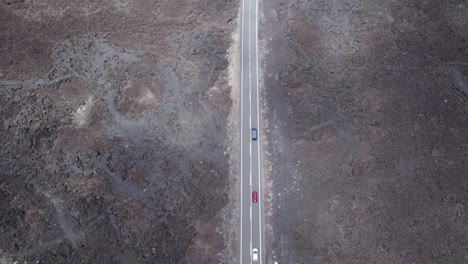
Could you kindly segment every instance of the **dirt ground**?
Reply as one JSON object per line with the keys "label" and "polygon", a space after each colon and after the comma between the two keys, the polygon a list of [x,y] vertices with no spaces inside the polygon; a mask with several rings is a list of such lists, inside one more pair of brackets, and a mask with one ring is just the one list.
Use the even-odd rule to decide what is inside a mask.
{"label": "dirt ground", "polygon": [[468,23],[468,2],[461,0],[406,1],[402,0],[326,1],[274,0],[262,2],[262,41],[267,49],[263,57],[265,65],[265,89],[268,150],[271,155],[272,202],[273,250],[269,257],[281,263],[313,263],[443,264],[468,263]]}
{"label": "dirt ground", "polygon": [[227,73],[227,54],[238,11],[238,3],[234,1],[192,0],[177,1],[117,0],[90,1],[28,0],[0,0],[0,114],[2,118],[0,129],[0,263],[165,263],[219,263],[220,255],[225,249],[228,231],[224,223],[230,219],[226,211],[230,152],[227,124],[232,102]]}

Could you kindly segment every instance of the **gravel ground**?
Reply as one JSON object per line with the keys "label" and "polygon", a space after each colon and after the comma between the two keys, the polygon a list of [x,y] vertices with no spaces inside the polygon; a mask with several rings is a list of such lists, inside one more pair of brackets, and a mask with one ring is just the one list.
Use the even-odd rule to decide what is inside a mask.
{"label": "gravel ground", "polygon": [[357,263],[394,263],[449,264],[468,262],[468,180],[466,172],[468,168],[468,81],[468,4],[464,1],[364,1],[276,0],[263,2],[264,26],[262,37],[266,48],[265,97],[267,102],[268,136],[273,192],[272,202],[273,250],[271,257],[282,263]]}
{"label": "gravel ground", "polygon": [[238,10],[238,3],[231,1],[197,0],[175,1],[120,0],[88,1],[21,1],[1,0],[0,5],[0,112],[2,119],[0,130],[0,212],[0,263],[219,263],[231,234],[225,224],[230,222],[229,201],[229,160],[234,151],[229,151],[232,140],[227,130],[233,103],[227,68],[228,54]]}

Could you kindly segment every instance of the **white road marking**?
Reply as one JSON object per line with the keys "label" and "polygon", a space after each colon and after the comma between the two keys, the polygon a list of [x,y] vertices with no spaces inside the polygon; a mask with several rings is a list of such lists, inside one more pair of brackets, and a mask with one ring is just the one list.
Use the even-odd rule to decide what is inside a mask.
{"label": "white road marking", "polygon": [[[244,133],[243,119],[244,96],[244,59],[244,30],[246,2],[242,0],[242,12],[241,45],[241,139],[241,172],[240,174],[241,178],[240,183],[241,189],[240,193],[241,211],[240,217],[241,215],[240,256],[240,263],[244,264],[242,259],[243,255],[243,203],[244,199],[243,194],[243,169],[243,140],[245,140],[242,134]],[[252,74],[253,69],[251,52],[252,54],[252,48],[251,29],[253,24],[251,23],[252,15],[252,2],[250,0],[248,8],[249,15],[248,18],[248,43],[248,61],[249,95],[249,147],[249,168],[250,192],[252,193],[253,189],[252,180],[252,140],[251,136],[252,130]],[[256,76],[257,100],[257,131],[260,131],[259,89],[258,64],[258,23],[258,8],[259,6],[258,1],[255,1],[255,35],[255,39],[256,65],[255,64],[257,77]],[[250,263],[252,263],[253,235],[253,205],[250,201],[249,211],[250,217],[250,244],[249,252],[250,258]],[[262,234],[262,230],[261,201],[258,208],[259,218],[259,248],[260,252],[259,263],[262,264],[262,248],[261,244]],[[258,138],[256,142],[258,150],[258,194],[261,198],[260,161],[260,139]]]}
{"label": "white road marking", "polygon": [[[249,133],[251,133],[252,129],[252,119],[251,121],[252,113],[252,105],[251,101],[252,89],[251,63],[251,8],[252,4],[249,4],[249,19],[248,17],[249,23],[249,43],[248,47],[249,55],[249,120],[250,128]],[[249,165],[250,171],[250,193],[252,193],[252,139],[251,134],[249,139],[250,151],[250,167]],[[253,234],[252,229],[252,217],[250,220],[250,242],[251,244],[250,251],[252,254],[252,238]],[[250,208],[251,214],[252,216],[252,203],[250,203]],[[251,260],[251,264],[252,262],[252,258],[250,258]]]}
{"label": "white road marking", "polygon": [[[256,41],[256,71],[257,77],[256,79],[257,85],[257,129],[260,133],[260,114],[259,105],[260,107],[259,100],[259,84],[258,77],[259,79],[258,70],[258,63],[259,63],[258,59],[259,55],[258,56],[259,51],[258,46],[258,27],[259,23],[258,18],[258,10],[259,6],[258,1],[255,1],[256,5],[256,33],[255,41]],[[259,202],[259,244],[259,263],[262,264],[262,225],[261,202]],[[261,146],[260,141],[260,137],[258,137],[257,145],[258,147],[258,195],[261,199],[261,173],[260,169],[261,165],[260,160],[261,152],[260,150]]]}

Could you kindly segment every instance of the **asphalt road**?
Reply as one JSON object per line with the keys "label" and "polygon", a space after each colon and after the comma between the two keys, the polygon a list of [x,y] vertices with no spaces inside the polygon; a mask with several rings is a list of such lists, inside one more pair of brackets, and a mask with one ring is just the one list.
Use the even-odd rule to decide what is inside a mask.
{"label": "asphalt road", "polygon": [[[261,206],[262,200],[260,175],[260,141],[262,136],[259,127],[259,102],[258,79],[258,0],[242,0],[241,59],[241,167],[240,206],[241,215],[240,258],[240,263],[244,264],[248,263],[262,263],[262,213]],[[257,248],[259,252],[258,261],[252,262],[252,248]],[[257,128],[258,132],[258,140],[254,141],[251,136],[252,128]],[[258,191],[258,203],[252,203],[252,191]]]}

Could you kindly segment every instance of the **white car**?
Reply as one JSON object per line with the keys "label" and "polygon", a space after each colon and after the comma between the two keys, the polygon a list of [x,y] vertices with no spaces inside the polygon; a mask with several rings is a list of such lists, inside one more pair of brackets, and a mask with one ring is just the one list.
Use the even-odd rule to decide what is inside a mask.
{"label": "white car", "polygon": [[254,248],[252,251],[252,260],[254,261],[258,261],[258,249]]}

